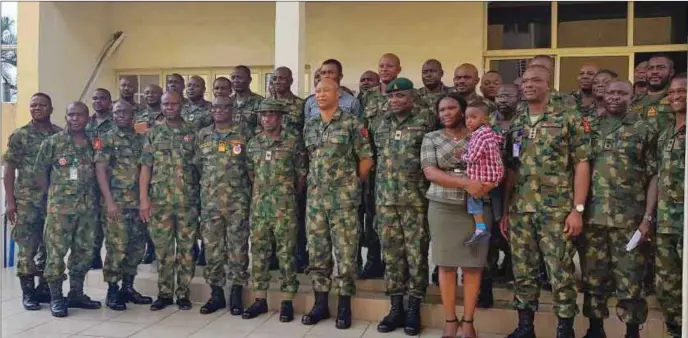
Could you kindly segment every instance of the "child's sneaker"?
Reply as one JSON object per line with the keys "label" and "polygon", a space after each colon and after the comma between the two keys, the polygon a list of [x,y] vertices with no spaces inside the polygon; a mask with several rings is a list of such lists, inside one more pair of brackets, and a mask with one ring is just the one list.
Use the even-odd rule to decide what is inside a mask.
{"label": "child's sneaker", "polygon": [[476,229],[472,235],[469,239],[465,241],[465,245],[473,245],[475,244],[484,242],[488,240],[491,236],[490,232],[488,231],[480,231]]}

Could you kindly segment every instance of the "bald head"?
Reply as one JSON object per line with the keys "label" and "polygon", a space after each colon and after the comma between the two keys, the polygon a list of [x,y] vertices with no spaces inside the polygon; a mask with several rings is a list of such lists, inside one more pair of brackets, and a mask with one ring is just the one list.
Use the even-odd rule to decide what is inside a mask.
{"label": "bald head", "polygon": [[339,90],[340,86],[334,79],[328,78],[323,77],[316,87],[315,96],[318,105],[321,112],[333,113],[339,103]]}
{"label": "bald head", "polygon": [[122,99],[117,101],[113,106],[113,118],[116,125],[120,128],[130,128],[133,126],[134,108],[130,103]]}
{"label": "bald head", "polygon": [[633,86],[630,81],[620,79],[616,78],[611,80],[606,84],[603,97],[604,97],[605,107],[607,112],[617,116],[626,113],[626,112],[631,104],[633,92]]}
{"label": "bald head", "polygon": [[73,101],[68,104],[66,110],[66,120],[67,128],[71,134],[83,133],[88,122],[89,118],[89,110],[86,104],[82,102],[77,101]]}
{"label": "bald head", "polygon": [[386,53],[380,58],[378,66],[378,71],[380,79],[383,84],[387,84],[393,80],[397,78],[401,71],[402,70],[399,57],[392,53]]}
{"label": "bald head", "polygon": [[159,106],[161,101],[161,97],[163,93],[162,88],[155,84],[148,84],[144,90],[144,94],[145,100],[148,106]]}
{"label": "bald head", "polygon": [[554,69],[554,60],[551,56],[547,55],[538,55],[532,58],[528,66],[532,66],[537,65],[542,66],[549,70],[551,73]]}
{"label": "bald head", "polygon": [[89,115],[89,111],[88,106],[84,103],[80,101],[73,101],[68,104],[66,109],[66,113],[69,114],[70,111],[76,112],[80,114],[83,114],[87,116]]}
{"label": "bald head", "polygon": [[424,86],[431,90],[435,89],[442,85],[442,78],[444,74],[441,63],[435,59],[429,59],[423,64],[421,72],[422,72],[422,79]]}
{"label": "bald head", "polygon": [[469,95],[475,92],[475,91],[480,79],[478,75],[478,71],[476,67],[471,64],[466,63],[457,67],[454,72],[453,82],[458,92],[463,95]]}

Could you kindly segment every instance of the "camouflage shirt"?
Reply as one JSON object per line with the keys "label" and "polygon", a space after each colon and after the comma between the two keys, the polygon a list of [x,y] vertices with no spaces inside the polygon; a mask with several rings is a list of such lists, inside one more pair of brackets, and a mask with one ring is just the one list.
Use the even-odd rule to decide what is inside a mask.
{"label": "camouflage shirt", "polygon": [[583,103],[583,94],[581,90],[577,90],[573,91],[569,94],[575,103],[578,111],[584,116],[594,115],[596,108],[594,99],[590,105],[586,106]]}
{"label": "camouflage shirt", "polygon": [[3,160],[8,164],[12,165],[17,171],[13,193],[17,203],[29,203],[33,205],[40,205],[44,202],[43,197],[44,195],[37,183],[34,175],[33,168],[37,154],[43,141],[52,135],[61,131],[61,128],[53,124],[51,130],[47,132],[41,132],[35,127],[33,122],[29,122],[28,124],[16,130],[10,135],[8,143],[7,151],[4,155]]}
{"label": "camouflage shirt", "polygon": [[152,125],[162,123],[164,120],[164,116],[160,109],[154,109],[150,107],[146,107],[141,110],[137,111],[135,115],[133,120],[135,129],[137,134],[146,134]]}
{"label": "camouflage shirt", "polygon": [[297,96],[293,95],[290,99],[280,99],[279,101],[284,103],[287,107],[287,113],[282,115],[282,127],[286,129],[294,132],[300,134],[303,132],[304,124],[304,114],[303,107],[305,101]]}
{"label": "camouflage shirt", "polygon": [[124,130],[115,126],[112,130],[106,133],[101,136],[101,145],[95,147],[95,163],[108,163],[108,172],[110,191],[114,201],[120,208],[134,209],[138,209],[139,205],[139,168],[138,161],[141,155],[145,136],[136,134],[131,130]]}
{"label": "camouflage shirt", "polygon": [[[568,109],[578,110],[578,106],[576,101],[574,97],[566,93],[563,93],[553,89],[550,92],[550,97],[549,104],[556,106],[560,106],[565,107]],[[522,112],[526,110],[528,106],[528,101],[522,100],[517,107],[517,112]]]}
{"label": "camouflage shirt", "polygon": [[368,132],[360,118],[344,113],[339,107],[329,122],[324,122],[320,114],[308,120],[306,124],[304,134],[305,145],[309,155],[308,192],[308,198],[318,204],[330,209],[348,208],[358,205],[361,200],[357,170],[359,160],[373,157]]}
{"label": "camouflage shirt", "polygon": [[169,127],[166,123],[154,125],[147,134],[144,140],[143,149],[139,163],[152,168],[150,194],[149,198],[152,205],[160,205],[181,208],[198,204],[198,190],[199,183],[197,171],[193,161],[195,134],[193,125],[183,122],[180,128]]}
{"label": "camouflage shirt", "polygon": [[266,203],[274,205],[281,209],[295,206],[296,187],[299,177],[306,177],[308,168],[308,159],[302,138],[295,131],[282,130],[278,141],[262,133],[251,139],[248,143],[248,171],[253,173],[252,206]]}
{"label": "camouflage shirt", "polygon": [[658,169],[658,195],[657,218],[657,232],[664,234],[683,234],[684,204],[685,156],[686,129],[686,125],[677,130],[674,125],[671,125],[659,135],[657,145]]}
{"label": "camouflage shirt", "polygon": [[664,91],[658,95],[653,95],[645,94],[633,102],[633,111],[640,115],[641,118],[649,123],[655,130],[658,133],[670,127],[674,120],[674,114],[665,91]]}
{"label": "camouflage shirt", "polygon": [[250,200],[250,184],[248,173],[247,145],[248,141],[247,131],[240,125],[232,125],[230,129],[224,131],[216,130],[214,124],[200,130],[196,138],[196,146],[194,161],[200,173],[200,180],[201,190],[200,197],[203,210],[242,210],[249,207]]}
{"label": "camouflage shirt", "polygon": [[64,130],[51,136],[43,142],[37,155],[34,170],[37,174],[49,171],[48,210],[56,210],[63,214],[71,214],[84,212],[90,210],[93,206],[96,182],[94,162],[93,163],[94,154],[93,145],[87,136],[85,145],[76,145],[68,131]]}
{"label": "camouflage shirt", "polygon": [[253,135],[259,132],[260,127],[259,127],[257,111],[261,102],[264,98],[257,94],[251,92],[247,98],[245,98],[243,102],[239,102],[235,91],[230,97],[233,101],[233,119],[235,123],[241,123],[245,129]]}
{"label": "camouflage shirt", "polygon": [[623,117],[616,117],[609,115],[600,118],[591,132],[592,151],[591,162],[592,175],[590,192],[585,211],[585,218],[588,223],[604,226],[631,229],[635,229],[643,218],[648,179],[656,172],[656,166],[654,142],[654,135],[651,129],[638,115],[632,112],[628,112]]}
{"label": "camouflage shirt", "polygon": [[580,114],[570,106],[554,105],[550,103],[546,106],[545,111],[535,123],[531,123],[528,106],[514,117],[507,139],[506,152],[506,166],[517,172],[518,179],[512,194],[510,212],[566,212],[571,209],[573,201],[573,176],[575,164],[589,159],[591,154],[589,128],[584,127]]}
{"label": "camouflage shirt", "polygon": [[183,105],[182,106],[181,115],[184,120],[189,123],[192,124],[197,131],[210,125],[213,123],[213,119],[211,111],[212,103],[203,99],[201,103],[197,105],[190,101]]}
{"label": "camouflage shirt", "polygon": [[112,113],[111,111],[102,122],[98,123],[97,117],[96,113],[92,115],[86,127],[86,132],[89,137],[94,140],[104,134],[113,129],[114,125],[115,126]]}
{"label": "camouflage shirt", "polygon": [[432,111],[415,106],[410,113],[400,122],[395,114],[386,114],[372,130],[372,137],[376,155],[376,181],[375,186],[376,192],[375,199],[377,205],[392,206],[423,206],[427,203],[424,196],[429,186],[429,182],[425,178],[420,160],[421,145],[426,133],[436,130],[438,123],[436,116]]}
{"label": "camouflage shirt", "polygon": [[416,90],[418,96],[420,100],[424,101],[426,107],[430,108],[437,115],[436,106],[437,100],[443,96],[451,92],[451,88],[441,84],[439,90],[435,92],[431,92],[426,86]]}

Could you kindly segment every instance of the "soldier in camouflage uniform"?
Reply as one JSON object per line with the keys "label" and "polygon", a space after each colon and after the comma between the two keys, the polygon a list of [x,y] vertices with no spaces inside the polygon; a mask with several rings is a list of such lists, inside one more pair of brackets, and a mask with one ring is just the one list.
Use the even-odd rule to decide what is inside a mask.
{"label": "soldier in camouflage uniform", "polygon": [[655,55],[648,61],[646,78],[649,88],[646,94],[636,99],[633,104],[633,110],[640,115],[642,119],[647,121],[655,128],[657,132],[661,132],[670,127],[673,122],[674,115],[667,97],[667,91],[669,87],[670,80],[674,74],[674,65],[672,60],[664,55]]}
{"label": "soldier in camouflage uniform", "polygon": [[495,98],[503,81],[501,75],[496,71],[487,71],[483,76],[480,83],[480,90],[483,96],[488,100],[494,103],[495,102]]}
{"label": "soldier in camouflage uniform", "polygon": [[265,98],[252,92],[249,85],[252,81],[250,68],[243,66],[236,66],[231,76],[231,81],[233,86],[234,92],[230,97],[234,103],[232,116],[235,123],[239,123],[250,132],[254,134],[259,132],[259,128],[257,114],[257,110],[261,101]]}
{"label": "soldier in camouflage uniform", "polygon": [[[634,112],[629,111],[632,97],[632,85],[629,81],[613,80],[605,88],[605,113],[601,115],[594,128],[584,119],[584,125],[591,129],[592,154],[591,159],[592,178],[590,194],[586,207],[584,232],[580,241],[583,249],[581,259],[586,261],[581,267],[584,284],[584,299],[583,314],[590,319],[590,326],[585,338],[606,337],[602,321],[609,317],[607,301],[613,288],[618,301],[617,314],[627,327],[626,338],[639,338],[639,328],[647,319],[647,303],[642,296],[642,282],[645,257],[640,250],[626,252],[625,247],[643,218],[643,209],[639,206],[644,205],[648,180],[656,171],[654,134],[647,124]],[[653,204],[644,219],[651,220]],[[648,236],[649,223],[640,229]]]}
{"label": "soldier in camouflage uniform", "polygon": [[459,66],[455,69],[453,78],[454,86],[450,91],[459,93],[467,101],[468,105],[477,100],[482,101],[489,109],[489,113],[492,114],[497,110],[495,103],[477,94],[476,89],[480,81],[477,68],[474,65],[466,63]]}
{"label": "soldier in camouflage uniform", "polygon": [[[148,231],[140,219],[138,210],[139,202],[138,195],[139,171],[138,160],[141,154],[144,136],[135,133],[133,127],[133,107],[121,99],[113,107],[114,128],[94,142],[96,173],[102,197],[101,209],[104,213],[106,244],[106,254],[103,272],[104,280],[109,285],[105,304],[111,309],[121,311],[126,309],[126,302],[130,301],[136,304],[150,304],[153,300],[149,297],[144,297],[133,288],[137,267],[144,254]],[[122,284],[121,290],[118,285],[121,280]]]}
{"label": "soldier in camouflage uniform", "polygon": [[[427,201],[424,195],[429,186],[420,164],[420,146],[426,133],[436,130],[438,123],[438,117],[433,111],[414,105],[415,96],[413,83],[405,78],[397,78],[388,85],[386,92],[389,98],[391,114],[387,114],[370,125],[376,157],[376,209],[375,226],[380,238],[385,266],[386,294],[391,298],[391,308],[389,313],[379,324],[377,329],[381,332],[391,332],[404,325],[406,335],[418,335],[420,331],[420,306],[426,292],[428,277],[428,260],[429,238],[426,209]],[[404,309],[403,298],[408,293],[409,297],[407,314]]]}
{"label": "soldier in camouflage uniform", "polygon": [[379,75],[373,71],[365,71],[361,76],[359,80],[359,92],[357,98],[362,104],[363,98],[368,91],[375,90],[380,91],[381,89]]}
{"label": "soldier in camouflage uniform", "polygon": [[422,75],[423,87],[417,90],[417,94],[420,99],[424,101],[426,107],[429,107],[437,116],[435,109],[437,100],[441,97],[449,93],[450,87],[445,86],[442,82],[442,78],[444,74],[441,63],[437,60],[432,59],[425,61],[422,67]]}
{"label": "soldier in camouflage uniform", "polygon": [[323,78],[316,88],[320,114],[307,122],[304,133],[304,138],[309,157],[307,222],[307,232],[310,264],[308,269],[313,281],[313,288],[315,292],[315,305],[302,319],[304,325],[313,325],[324,319],[329,318],[328,295],[331,288],[333,267],[332,254],[333,247],[339,273],[335,279],[339,292],[339,300],[336,327],[342,329],[350,328],[351,322],[351,298],[356,292],[355,283],[357,239],[357,209],[361,199],[360,182],[365,181],[372,166],[372,153],[367,130],[360,119],[349,114],[344,114],[338,106],[339,87],[334,80]]}
{"label": "soldier in camouflage uniform", "polygon": [[662,310],[669,335],[673,338],[681,337],[682,307],[682,288],[682,261],[686,257],[681,257],[678,248],[682,242],[684,218],[684,197],[686,126],[686,73],[678,75],[671,81],[667,97],[669,104],[675,115],[673,124],[659,134],[657,145],[658,169],[658,175],[652,179],[650,190],[655,189],[657,198],[656,258],[655,263],[656,274],[655,287]]}
{"label": "soldier in camouflage uniform", "polygon": [[[85,132],[85,128],[88,122],[88,107],[80,102],[73,102],[68,105],[66,115],[67,129],[52,135],[43,142],[38,152],[35,165],[33,170],[39,185],[48,196],[44,235],[47,257],[44,275],[50,286],[52,315],[56,317],[67,317],[67,308],[97,309],[101,306],[100,302],[94,301],[84,294],[84,280],[92,260],[95,220],[93,205],[96,181],[93,159],[93,144]],[[62,292],[62,283],[65,278],[65,257],[69,251],[67,266],[69,270],[70,291],[65,301]]]}
{"label": "soldier in camouflage uniform", "polygon": [[[575,252],[573,238],[580,233],[582,226],[582,214],[589,184],[589,167],[590,145],[589,128],[585,128],[579,113],[569,106],[553,105],[549,99],[551,74],[543,66],[530,66],[523,76],[523,90],[528,102],[527,110],[518,113],[514,118],[507,138],[506,159],[507,172],[505,205],[509,205],[508,217],[503,217],[500,226],[504,236],[508,234],[511,245],[514,274],[515,307],[519,313],[519,324],[509,338],[521,338],[534,337],[534,313],[537,309],[540,290],[538,283],[539,268],[538,263],[543,256],[553,291],[554,312],[559,318],[556,338],[574,338],[573,322],[577,312],[573,257]],[[576,209],[571,210],[572,203]]]}
{"label": "soldier in camouflage uniform", "polygon": [[[189,300],[189,286],[194,274],[195,264],[192,253],[198,230],[199,178],[193,162],[195,134],[193,126],[181,119],[181,96],[175,92],[168,92],[162,96],[162,106],[165,122],[153,126],[146,136],[140,161],[141,168],[139,190],[139,210],[141,219],[148,224],[150,234],[154,242],[158,263],[158,297],[150,307],[153,312],[173,304],[173,294],[177,297],[176,303],[181,310],[189,310],[192,306]],[[177,285],[175,290],[175,272]]]}
{"label": "soldier in camouflage uniform", "polygon": [[[99,88],[94,91],[92,98],[92,106],[94,113],[91,117],[86,128],[86,132],[91,140],[95,140],[112,129],[114,125],[112,121],[112,104],[111,95],[109,91],[103,88]],[[94,208],[96,208],[96,225],[94,239],[92,269],[102,269],[102,264],[101,249],[103,245],[104,238],[103,227],[103,215],[100,209],[100,198],[101,194],[97,185],[94,186],[95,192],[94,197],[95,199]]]}
{"label": "soldier in camouflage uniform", "polygon": [[233,91],[231,81],[227,78],[222,76],[215,79],[213,83],[213,96],[216,97],[224,96],[226,97],[230,97]]}
{"label": "soldier in camouflage uniform", "polygon": [[[14,225],[12,229],[12,235],[17,246],[17,263],[16,272],[19,277],[23,294],[22,299],[23,307],[27,310],[36,310],[40,308],[39,303],[50,303],[50,294],[47,283],[43,275],[45,264],[46,255],[42,237],[44,222],[46,215],[46,207],[44,195],[40,188],[37,184],[32,170],[37,154],[42,142],[50,136],[63,129],[51,123],[50,117],[53,110],[51,98],[43,93],[36,93],[31,98],[29,108],[32,119],[28,124],[16,130],[10,135],[6,152],[3,158],[5,165],[4,181],[5,193],[7,200],[7,217],[10,223]],[[36,288],[34,276],[39,276],[39,282]]]}
{"label": "soldier in camouflage uniform", "polygon": [[[250,134],[249,130],[232,118],[233,109],[231,99],[224,97],[214,98],[212,111],[214,124],[200,130],[196,138],[194,162],[200,172],[201,200],[201,234],[207,250],[208,265],[204,272],[204,276],[211,289],[211,297],[199,312],[209,314],[226,307],[224,289],[227,279],[231,279],[230,309],[233,315],[239,315],[243,312],[242,291],[248,280],[248,257],[250,190],[250,182],[248,177],[246,148]],[[229,273],[229,278],[225,271],[227,264]]]}
{"label": "soldier in camouflage uniform", "polygon": [[634,86],[634,91],[633,102],[635,102],[641,98],[646,94],[648,90],[647,75],[647,67],[648,61],[644,61],[637,64],[634,73],[634,78],[633,82]]}
{"label": "soldier in camouflage uniform", "polygon": [[188,123],[192,123],[197,131],[212,124],[211,102],[205,100],[204,95],[206,91],[205,81],[199,76],[191,76],[186,87],[186,93],[188,98],[188,102],[182,105],[182,118]]}
{"label": "soldier in camouflage uniform", "polygon": [[595,100],[587,107],[582,107],[580,102],[576,104],[582,116],[592,120],[602,116],[605,112],[605,90],[608,83],[618,78],[618,74],[608,69],[602,69],[597,72],[593,78],[592,83],[592,92]]}
{"label": "soldier in camouflage uniform", "polygon": [[291,109],[282,102],[272,99],[266,99],[260,105],[262,132],[250,140],[248,146],[248,170],[253,184],[251,226],[252,277],[257,300],[243,312],[243,318],[250,319],[268,311],[267,299],[267,291],[271,277],[267,263],[272,251],[272,242],[277,242],[277,247],[281,277],[280,289],[283,294],[280,312],[280,322],[289,322],[293,320],[293,307],[292,300],[299,287],[296,269],[296,261],[293,253],[296,248],[297,232],[297,207],[294,197],[302,193],[305,187],[308,161],[302,137],[298,132],[285,128],[281,118]]}
{"label": "soldier in camouflage uniform", "polygon": [[303,106],[305,101],[292,93],[291,86],[293,82],[292,71],[286,67],[279,67],[275,69],[271,79],[273,86],[274,98],[285,104],[287,107],[286,115],[282,115],[282,126],[286,129],[297,134],[301,134],[303,130],[304,124]]}
{"label": "soldier in camouflage uniform", "polygon": [[133,83],[136,79],[135,76],[124,76],[120,79],[119,86],[119,99],[124,101],[131,105],[134,110],[134,114],[137,114],[145,109],[145,106],[141,104],[135,102],[134,94],[138,91],[137,85]]}
{"label": "soldier in camouflage uniform", "polygon": [[[591,64],[583,64],[580,68],[577,78],[579,89],[570,93],[570,94],[574,99],[579,110],[585,115],[593,115],[594,109],[595,95],[593,89],[593,79],[600,69],[596,66]],[[587,112],[591,108],[593,112]]]}
{"label": "soldier in camouflage uniform", "polygon": [[176,92],[180,97],[182,106],[188,103],[188,99],[184,97],[184,92],[186,84],[184,78],[180,74],[176,73],[171,73],[166,78],[166,92]]}

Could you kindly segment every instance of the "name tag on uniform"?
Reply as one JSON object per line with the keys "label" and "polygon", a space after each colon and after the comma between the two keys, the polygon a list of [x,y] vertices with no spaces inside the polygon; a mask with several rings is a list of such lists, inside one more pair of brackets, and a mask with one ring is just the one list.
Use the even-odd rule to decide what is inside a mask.
{"label": "name tag on uniform", "polygon": [[69,180],[77,180],[78,178],[78,168],[76,167],[70,167],[69,174]]}
{"label": "name tag on uniform", "polygon": [[537,135],[537,128],[534,128],[529,131],[529,133],[528,138],[531,139],[535,139]]}
{"label": "name tag on uniform", "polygon": [[401,140],[402,135],[402,131],[398,130],[395,133],[395,140]]}
{"label": "name tag on uniform", "polygon": [[266,151],[265,158],[266,161],[270,161],[272,157],[272,152],[270,151]]}
{"label": "name tag on uniform", "polygon": [[218,146],[218,151],[221,152],[226,152],[226,144],[224,142],[220,142]]}
{"label": "name tag on uniform", "polygon": [[609,150],[613,148],[613,144],[614,140],[612,139],[605,139],[604,144],[604,148],[605,150]]}
{"label": "name tag on uniform", "polygon": [[667,152],[671,152],[673,149],[675,139],[671,138],[673,139],[667,141],[667,143],[665,147],[665,151]]}

